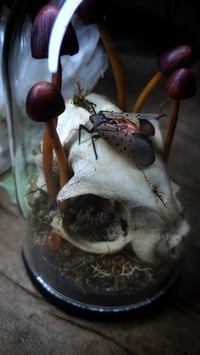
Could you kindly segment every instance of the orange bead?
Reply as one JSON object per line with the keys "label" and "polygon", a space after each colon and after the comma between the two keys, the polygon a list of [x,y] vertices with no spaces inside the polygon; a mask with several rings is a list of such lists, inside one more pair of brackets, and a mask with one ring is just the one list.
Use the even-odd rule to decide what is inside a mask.
{"label": "orange bead", "polygon": [[60,249],[60,253],[64,256],[66,257],[70,256],[72,251],[70,246],[69,245],[64,243],[61,247]]}
{"label": "orange bead", "polygon": [[60,249],[62,242],[61,238],[56,232],[52,231],[48,234],[47,242],[48,246],[52,251],[56,251]]}

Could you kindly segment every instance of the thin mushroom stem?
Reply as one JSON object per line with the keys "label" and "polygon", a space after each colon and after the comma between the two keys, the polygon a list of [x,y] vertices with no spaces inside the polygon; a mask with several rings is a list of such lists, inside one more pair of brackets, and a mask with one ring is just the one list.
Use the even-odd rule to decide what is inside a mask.
{"label": "thin mushroom stem", "polygon": [[43,171],[46,183],[47,191],[49,196],[52,201],[55,201],[59,189],[58,188],[55,181],[55,177],[53,171],[53,153],[52,144],[50,138],[48,133],[47,135],[47,129],[46,129],[43,140],[43,150],[42,159]]}
{"label": "thin mushroom stem", "polygon": [[[57,186],[56,187],[55,177],[53,171],[53,147],[51,141],[51,139],[48,133],[46,127],[45,133],[43,139],[43,168],[47,189],[50,198],[54,201],[56,200],[56,197],[59,190]],[[59,57],[59,62],[58,69],[56,73],[52,73],[52,78],[51,80],[52,84],[58,88],[58,90],[61,90],[62,82],[62,69],[60,59]],[[55,128],[57,125],[57,117],[54,118]]]}
{"label": "thin mushroom stem", "polygon": [[175,131],[178,119],[178,116],[180,104],[180,100],[172,99],[171,102],[171,104],[169,116],[169,122],[167,131],[164,143],[164,154],[165,160],[167,163],[169,156],[170,152]]}
{"label": "thin mushroom stem", "polygon": [[123,111],[126,111],[126,98],[125,89],[124,78],[122,68],[118,57],[114,47],[113,42],[109,34],[103,24],[99,22],[97,24],[100,35],[101,38],[107,53],[112,69],[115,80],[118,98],[118,104],[119,108]]}
{"label": "thin mushroom stem", "polygon": [[[52,73],[51,80],[51,82],[60,92],[62,88],[62,70],[61,59],[59,56],[58,62],[58,66],[57,71],[58,72]],[[57,122],[58,118],[56,116],[54,120],[55,126],[57,126]]]}
{"label": "thin mushroom stem", "polygon": [[139,112],[145,101],[153,90],[162,79],[163,77],[163,75],[159,70],[150,80],[146,85],[139,95],[137,99],[136,100],[135,104],[132,111],[136,113],[137,112]]}
{"label": "thin mushroom stem", "polygon": [[[41,59],[48,58],[48,53],[49,39],[52,31],[53,25],[57,17],[60,12],[60,6],[56,4],[52,4],[51,3],[41,7],[34,20],[31,35],[31,52],[33,58]],[[63,34],[58,53],[56,70],[53,72],[51,80],[52,85],[56,87],[59,92],[61,92],[62,82],[62,72],[60,56],[65,54],[74,55],[78,50],[78,41],[73,27],[70,21],[71,15],[69,18],[69,23],[63,27]],[[47,190],[50,198],[54,201],[56,198],[57,193],[56,192],[58,189],[53,171],[53,149],[49,135],[46,129],[43,140],[43,167],[44,175],[46,180]],[[74,4],[74,0],[68,1],[72,9]],[[53,48],[57,42],[58,35],[54,38]],[[52,117],[56,127],[57,123],[57,117]]]}
{"label": "thin mushroom stem", "polygon": [[46,130],[50,138],[51,144],[52,145],[54,150],[57,157],[58,166],[60,175],[60,186],[61,188],[66,184],[69,179],[69,167],[65,152],[63,148],[56,130],[53,120],[49,121],[48,120],[45,124],[46,126]]}
{"label": "thin mushroom stem", "polygon": [[[67,158],[63,147],[56,129],[54,121],[54,117],[59,115],[64,112],[65,108],[65,103],[63,98],[59,90],[52,84],[48,82],[38,82],[30,89],[27,95],[26,102],[26,111],[28,115],[33,121],[38,122],[44,122],[46,129],[46,135],[49,136],[50,143],[56,154],[59,172],[60,182],[61,189],[66,183],[69,179],[69,167]],[[48,159],[43,152],[43,160]],[[50,153],[50,159],[52,154]],[[47,181],[49,181],[47,177]]]}
{"label": "thin mushroom stem", "polygon": [[166,137],[164,143],[165,152],[164,150],[165,157],[166,162],[169,156],[170,151],[177,123],[179,110],[180,106],[180,101],[191,97],[195,94],[196,90],[196,82],[191,70],[188,68],[179,68],[170,75],[167,80],[166,86],[168,94],[172,98],[169,116],[169,122]]}

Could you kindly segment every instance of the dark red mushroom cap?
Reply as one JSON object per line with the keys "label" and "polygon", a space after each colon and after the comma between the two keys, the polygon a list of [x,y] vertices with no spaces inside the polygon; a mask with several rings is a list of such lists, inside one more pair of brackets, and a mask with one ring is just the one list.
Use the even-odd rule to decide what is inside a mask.
{"label": "dark red mushroom cap", "polygon": [[63,39],[60,51],[60,56],[65,55],[73,55],[77,53],[78,53],[79,49],[78,39],[77,38],[76,33],[72,24],[70,23],[69,23]]}
{"label": "dark red mushroom cap", "polygon": [[[43,6],[37,14],[33,23],[31,35],[31,52],[33,57],[37,59],[48,58],[48,53],[49,41],[52,28],[56,18],[60,9],[59,5],[53,4],[48,4]],[[69,55],[73,55],[77,53],[79,48],[77,37],[74,29],[71,23],[69,23],[64,36],[61,48],[60,55],[68,54]]]}
{"label": "dark red mushroom cap", "polygon": [[192,72],[189,68],[181,68],[172,73],[168,78],[166,82],[166,86],[168,94],[171,98],[178,100],[182,100],[194,96],[196,91],[196,81],[194,76]]}
{"label": "dark red mushroom cap", "polygon": [[171,73],[177,69],[189,66],[190,65],[190,61],[192,54],[192,50],[190,46],[186,45],[180,45],[170,49],[160,54],[157,59],[157,65],[159,70],[164,76],[168,77]]}
{"label": "dark red mushroom cap", "polygon": [[109,1],[110,0],[84,0],[78,7],[76,11],[77,14],[81,21],[85,24],[90,24],[95,23],[103,19],[103,18],[107,12]]}
{"label": "dark red mushroom cap", "polygon": [[[29,0],[31,1],[27,1],[27,10],[32,19],[34,19],[38,12],[41,8],[43,6],[49,2],[48,0]],[[11,1],[12,3],[12,0]]]}
{"label": "dark red mushroom cap", "polygon": [[26,111],[28,115],[33,121],[40,122],[46,122],[53,119],[62,113],[65,109],[65,103],[63,97],[58,89],[52,84],[48,82],[37,82],[29,91],[26,100]]}

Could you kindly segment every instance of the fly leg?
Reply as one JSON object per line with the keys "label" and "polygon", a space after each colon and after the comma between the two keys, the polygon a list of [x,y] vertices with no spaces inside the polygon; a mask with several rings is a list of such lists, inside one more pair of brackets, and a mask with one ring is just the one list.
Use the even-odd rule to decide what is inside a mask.
{"label": "fly leg", "polygon": [[94,134],[92,134],[93,129],[92,127],[92,130],[90,130],[86,127],[84,125],[80,124],[79,127],[79,145],[81,142],[81,131],[84,130],[89,133],[93,135],[91,136],[92,144],[96,160],[98,159],[97,150],[96,152],[95,141],[94,143],[95,139],[96,139],[100,137],[98,133]]}
{"label": "fly leg", "polygon": [[92,135],[91,139],[92,141],[93,148],[96,160],[98,159],[98,157],[96,149],[95,142],[94,143],[95,139],[100,138],[100,136],[97,132],[97,134]]}
{"label": "fly leg", "polygon": [[91,133],[91,130],[90,130],[86,127],[84,125],[80,124],[79,127],[79,145],[81,142],[81,131],[84,130],[89,133]]}

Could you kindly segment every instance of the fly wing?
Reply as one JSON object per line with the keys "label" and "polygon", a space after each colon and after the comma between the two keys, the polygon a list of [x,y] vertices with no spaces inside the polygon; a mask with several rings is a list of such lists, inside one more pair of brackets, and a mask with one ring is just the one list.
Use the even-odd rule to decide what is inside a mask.
{"label": "fly wing", "polygon": [[100,111],[104,116],[112,120],[117,119],[127,119],[134,122],[140,119],[141,120],[143,119],[151,121],[151,120],[158,119],[163,116],[165,116],[165,114],[149,113],[151,114],[142,113],[138,113],[120,112],[109,111],[103,110],[105,111]]}
{"label": "fly wing", "polygon": [[100,136],[121,153],[138,164],[142,166],[146,167],[152,164],[155,160],[155,156],[152,142],[151,142],[150,138],[140,134],[135,134],[125,130],[121,130],[115,125],[107,124],[103,124],[98,127],[98,132]]}
{"label": "fly wing", "polygon": [[160,118],[161,117],[165,116],[165,114],[151,113],[150,114],[144,113],[129,113],[129,119],[131,120],[136,118],[137,119],[142,120],[144,119],[149,121],[153,120],[157,119],[156,120]]}
{"label": "fly wing", "polygon": [[148,136],[152,136],[155,134],[155,130],[154,126],[151,122],[151,120],[157,119],[162,116],[164,115],[162,114],[153,114],[133,113],[123,112],[105,111],[101,111],[101,114],[106,118],[111,121],[116,122],[120,124],[120,121],[125,121],[131,125],[132,124],[138,127],[138,133]]}
{"label": "fly wing", "polygon": [[149,137],[143,136],[138,134],[134,136],[134,141],[132,151],[133,156],[136,162],[141,165],[145,167],[149,166],[154,163],[155,157],[154,148],[152,142]]}
{"label": "fly wing", "polygon": [[103,110],[105,111],[100,111],[105,117],[109,119],[114,121],[115,120],[129,120],[133,122],[135,124],[139,123],[138,122],[137,114],[131,113],[131,114],[127,112],[121,112],[109,111]]}

